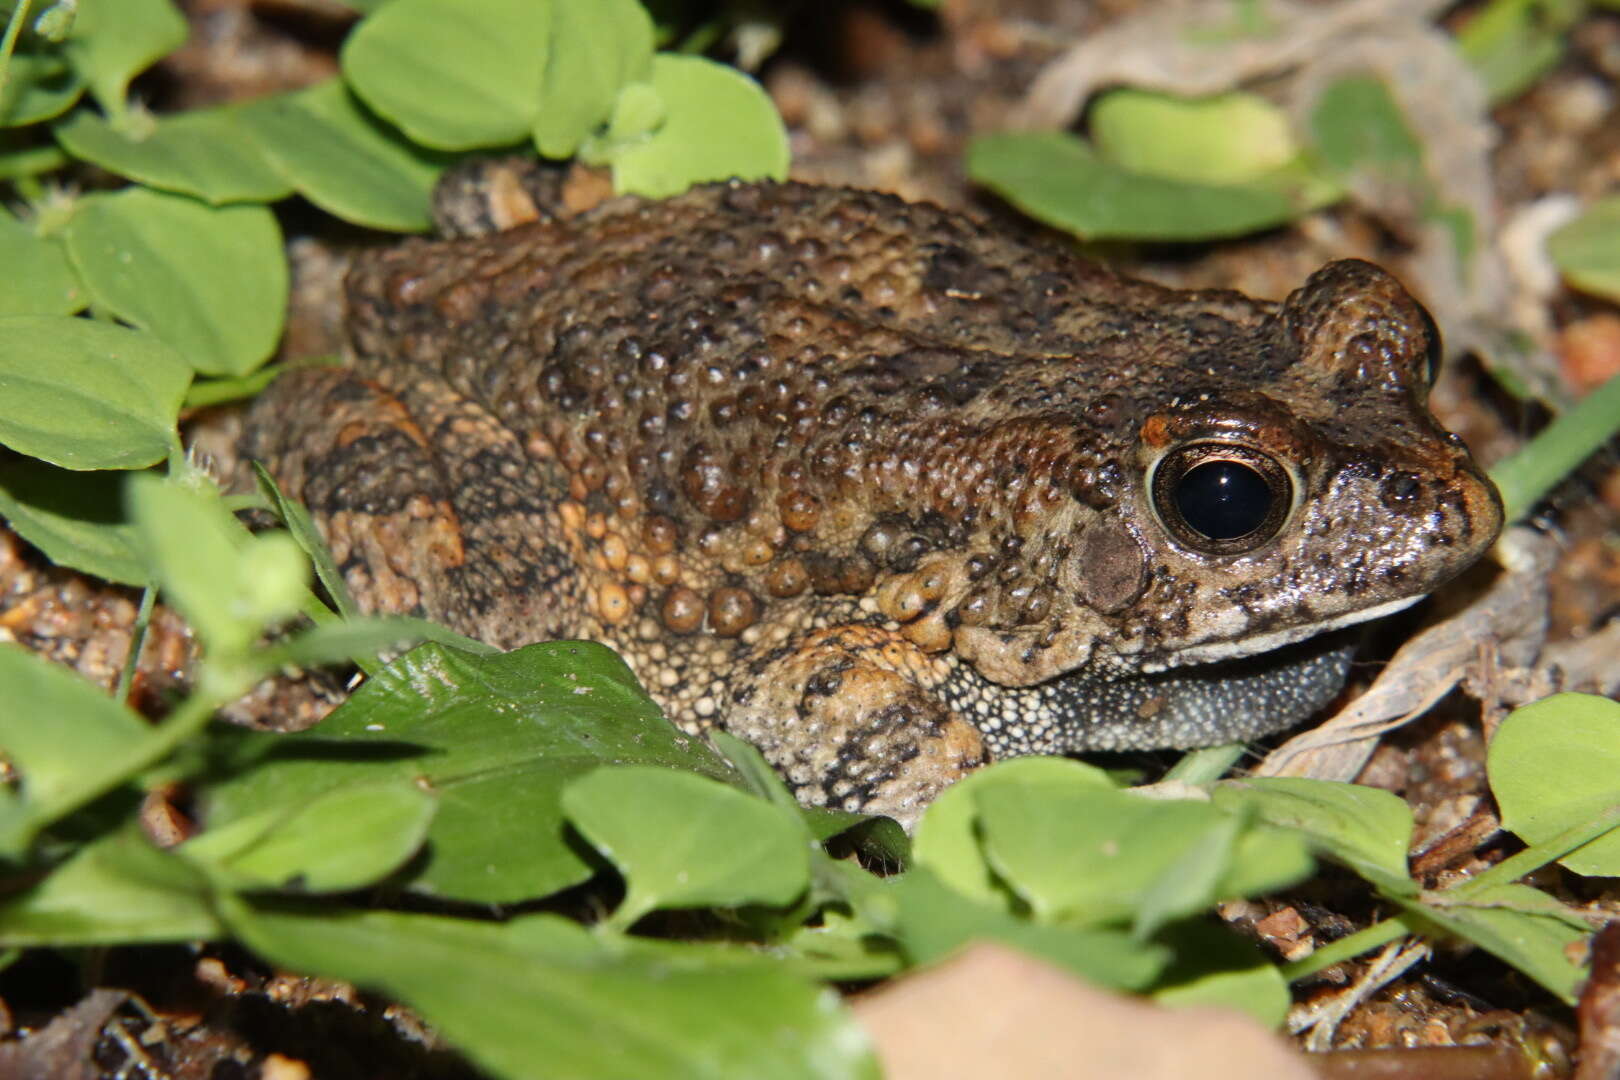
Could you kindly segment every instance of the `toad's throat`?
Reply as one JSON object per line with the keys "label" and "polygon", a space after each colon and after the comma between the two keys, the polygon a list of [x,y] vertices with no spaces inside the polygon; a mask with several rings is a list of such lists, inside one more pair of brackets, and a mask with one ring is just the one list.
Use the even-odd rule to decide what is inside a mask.
{"label": "toad's throat", "polygon": [[1116,677],[1100,672],[1063,676],[1026,688],[999,688],[993,697],[967,693],[974,700],[962,710],[975,721],[994,755],[1199,747],[1263,737],[1299,723],[1331,702],[1343,687],[1360,633],[1353,629],[1340,629],[1261,654],[1176,668],[1145,676],[1123,671]]}

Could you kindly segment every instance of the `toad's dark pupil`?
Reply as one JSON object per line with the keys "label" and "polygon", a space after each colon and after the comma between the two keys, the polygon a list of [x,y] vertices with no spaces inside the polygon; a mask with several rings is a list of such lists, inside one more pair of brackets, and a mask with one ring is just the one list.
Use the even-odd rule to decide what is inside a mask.
{"label": "toad's dark pupil", "polygon": [[1210,539],[1229,540],[1245,536],[1260,527],[1268,517],[1275,496],[1267,482],[1257,470],[1241,462],[1229,460],[1215,460],[1202,463],[1189,470],[1176,481],[1173,494],[1176,509],[1187,526]]}

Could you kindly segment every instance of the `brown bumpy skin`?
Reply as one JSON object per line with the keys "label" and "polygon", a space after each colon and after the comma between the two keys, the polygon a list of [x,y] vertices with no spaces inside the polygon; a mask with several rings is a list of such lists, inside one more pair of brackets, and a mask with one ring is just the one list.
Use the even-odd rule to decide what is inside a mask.
{"label": "brown bumpy skin", "polygon": [[[677,725],[696,732],[717,724],[757,744],[807,802],[912,816],[946,784],[995,755],[1126,746],[1190,746],[1251,736],[1296,722],[1336,692],[1349,654],[1335,628],[1411,601],[1469,565],[1500,529],[1500,503],[1469,457],[1424,408],[1434,338],[1425,313],[1390,276],[1364,262],[1333,263],[1279,306],[1224,292],[1177,292],[1121,278],[1045,239],[998,234],[969,218],[871,193],[782,183],[708,185],[659,204],[624,198],[587,213],[454,240],[414,240],[358,256],[347,285],[353,351],[346,368],[292,372],[255,404],[244,448],[312,509],[358,599],[367,609],[419,613],[503,647],[556,637],[591,637],[618,648]],[[1264,523],[1241,538],[1213,537],[1189,495],[1207,458],[1259,486]]]}

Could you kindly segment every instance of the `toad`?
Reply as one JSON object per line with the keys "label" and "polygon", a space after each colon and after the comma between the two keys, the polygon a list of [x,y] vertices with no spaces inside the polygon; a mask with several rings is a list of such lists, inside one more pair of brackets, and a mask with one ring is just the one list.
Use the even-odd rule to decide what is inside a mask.
{"label": "toad", "polygon": [[1224,291],[1177,291],[1122,277],[1041,235],[1008,233],[959,214],[870,192],[783,183],[728,183],[658,202],[623,197],[576,216],[544,214],[517,228],[403,243],[358,255],[346,283],[351,350],[345,366],[285,374],[253,407],[243,448],[310,508],[362,608],[424,616],[503,648],[554,638],[590,638],[617,648],[676,725],[695,734],[717,726],[757,745],[807,804],[885,812],[908,822],[944,786],[995,757],[1101,749],[1189,747],[1253,738],[1300,722],[1341,688],[1353,646],[1343,628],[1403,608],[1472,564],[1500,531],[1501,501],[1462,445],[1425,408],[1438,345],[1429,316],[1391,275],[1364,261],[1332,262],[1279,304]]}

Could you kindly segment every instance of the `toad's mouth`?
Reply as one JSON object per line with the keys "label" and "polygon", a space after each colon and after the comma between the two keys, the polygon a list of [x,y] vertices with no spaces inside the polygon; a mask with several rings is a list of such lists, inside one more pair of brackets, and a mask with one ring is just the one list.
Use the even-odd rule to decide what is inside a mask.
{"label": "toad's mouth", "polygon": [[1156,672],[1253,656],[1285,647],[1318,635],[1387,616],[1413,605],[1427,594],[1418,594],[1343,614],[1319,622],[1290,626],[1276,631],[1211,642],[1181,650],[1173,658],[1145,663],[1139,669],[1145,672]]}

